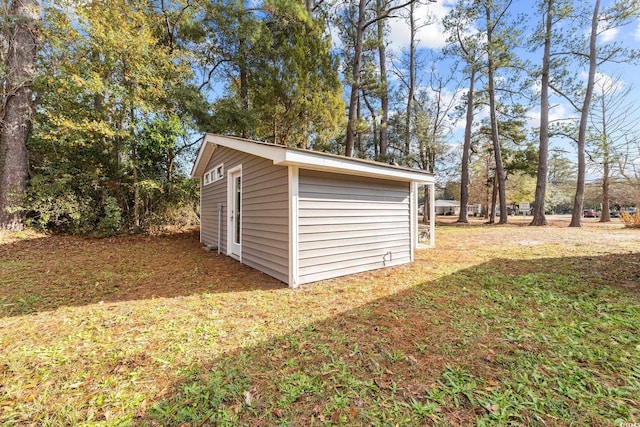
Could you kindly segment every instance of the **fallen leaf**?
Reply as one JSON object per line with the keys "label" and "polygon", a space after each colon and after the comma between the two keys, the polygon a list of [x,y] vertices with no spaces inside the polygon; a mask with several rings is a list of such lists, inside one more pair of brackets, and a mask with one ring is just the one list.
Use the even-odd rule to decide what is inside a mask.
{"label": "fallen leaf", "polygon": [[358,409],[354,407],[351,407],[349,410],[349,415],[351,419],[355,419],[358,414]]}

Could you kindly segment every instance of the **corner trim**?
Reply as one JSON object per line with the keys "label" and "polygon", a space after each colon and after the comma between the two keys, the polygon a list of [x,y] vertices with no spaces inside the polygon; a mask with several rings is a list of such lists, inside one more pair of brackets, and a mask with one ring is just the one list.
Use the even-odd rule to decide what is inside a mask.
{"label": "corner trim", "polygon": [[288,166],[288,190],[289,210],[288,214],[289,218],[289,279],[288,286],[296,289],[299,285],[299,266],[298,262],[299,248],[299,170],[298,166]]}

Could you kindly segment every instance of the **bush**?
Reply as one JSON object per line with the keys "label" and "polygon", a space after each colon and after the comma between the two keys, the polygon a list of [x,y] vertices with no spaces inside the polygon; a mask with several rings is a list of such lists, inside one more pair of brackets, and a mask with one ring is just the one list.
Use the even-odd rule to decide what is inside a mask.
{"label": "bush", "polygon": [[640,212],[633,213],[624,212],[624,211],[620,213],[620,217],[621,221],[625,224],[626,227],[639,228],[640,228]]}

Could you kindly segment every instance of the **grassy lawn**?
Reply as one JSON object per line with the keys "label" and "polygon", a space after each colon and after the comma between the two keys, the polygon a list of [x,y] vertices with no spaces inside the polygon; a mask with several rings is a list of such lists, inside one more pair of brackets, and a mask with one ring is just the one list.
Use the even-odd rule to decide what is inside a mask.
{"label": "grassy lawn", "polygon": [[436,249],[418,250],[415,263],[307,285],[293,291],[265,275],[201,248],[196,233],[97,239],[30,234],[0,236],[0,426],[132,425],[136,426],[409,425],[616,425],[640,422],[640,232],[615,225],[587,224],[584,228],[505,226],[439,226]]}

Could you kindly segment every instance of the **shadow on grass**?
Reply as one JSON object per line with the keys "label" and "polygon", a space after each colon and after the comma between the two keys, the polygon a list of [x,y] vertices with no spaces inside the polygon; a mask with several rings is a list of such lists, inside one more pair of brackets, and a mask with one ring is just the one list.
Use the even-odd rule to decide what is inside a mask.
{"label": "shadow on grass", "polygon": [[522,260],[493,260],[363,306],[249,348],[244,348],[183,373],[183,379],[140,414],[137,425],[473,425],[477,423],[492,425],[611,425],[616,421],[637,421],[640,416],[640,371],[637,366],[637,352],[640,345],[640,254]]}
{"label": "shadow on grass", "polygon": [[200,244],[197,230],[163,236],[124,236],[100,239],[71,236],[53,236],[21,241],[0,245],[0,317],[26,314],[55,309],[64,306],[77,306],[105,302],[113,302],[165,297],[169,298],[204,293],[241,292],[255,290],[275,290],[287,288],[283,283],[227,257],[213,252],[206,252]]}

